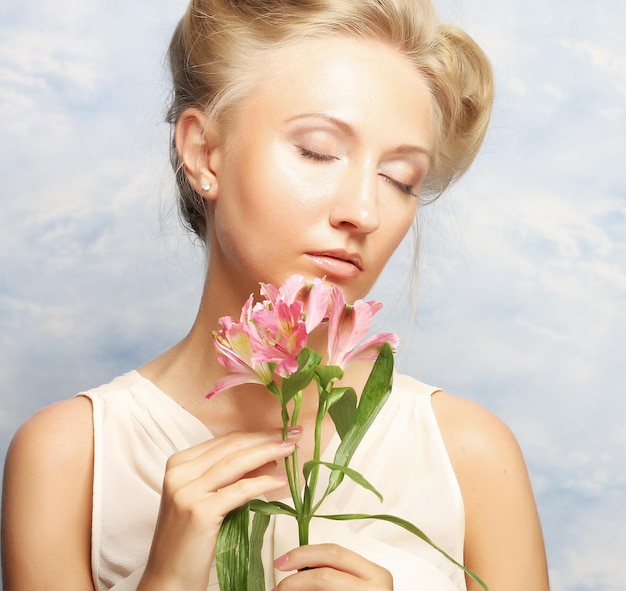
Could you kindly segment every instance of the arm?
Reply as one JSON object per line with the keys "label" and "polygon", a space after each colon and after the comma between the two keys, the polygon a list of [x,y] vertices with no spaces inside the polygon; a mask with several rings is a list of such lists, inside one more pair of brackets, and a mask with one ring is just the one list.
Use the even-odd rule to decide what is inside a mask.
{"label": "arm", "polygon": [[[536,506],[525,462],[516,440],[505,424],[492,414],[475,403],[440,392],[433,396],[433,405],[449,455],[460,485],[465,507],[466,522],[465,553],[465,565],[479,575],[493,591],[547,591],[549,587],[544,544]],[[474,591],[480,587],[468,579],[468,591]]]}
{"label": "arm", "polygon": [[90,562],[91,503],[93,460],[93,434],[91,404],[87,398],[76,398],[54,404],[40,411],[23,424],[14,437],[8,452],[5,467],[2,514],[2,566],[5,591],[44,589],[51,591],[93,591]]}

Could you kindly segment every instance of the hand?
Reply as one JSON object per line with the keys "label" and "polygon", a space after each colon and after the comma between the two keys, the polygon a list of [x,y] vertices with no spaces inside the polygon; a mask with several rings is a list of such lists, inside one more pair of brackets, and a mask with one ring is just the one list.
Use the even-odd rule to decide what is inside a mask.
{"label": "hand", "polygon": [[274,475],[276,462],[290,455],[301,434],[299,429],[290,429],[290,438],[282,441],[282,429],[267,432],[247,433],[236,432],[216,438],[172,455],[167,462],[159,514],[147,565],[138,591],[181,589],[188,591],[205,591],[209,582],[210,566],[214,559],[218,533],[224,517],[232,510],[259,496],[286,485],[286,478]]}
{"label": "hand", "polygon": [[284,579],[273,591],[349,591],[355,590],[368,591],[393,591],[393,580],[390,572],[384,568],[371,562],[354,552],[336,544],[319,544],[299,547],[282,556],[275,560],[274,565],[278,570],[287,571],[298,570],[298,572]]}

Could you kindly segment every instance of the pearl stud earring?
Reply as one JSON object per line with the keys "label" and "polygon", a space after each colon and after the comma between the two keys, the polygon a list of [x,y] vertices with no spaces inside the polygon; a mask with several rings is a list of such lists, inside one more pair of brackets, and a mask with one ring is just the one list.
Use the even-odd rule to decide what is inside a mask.
{"label": "pearl stud earring", "polygon": [[201,187],[203,191],[209,191],[211,188],[211,184],[208,180],[204,179],[203,181],[202,179]]}

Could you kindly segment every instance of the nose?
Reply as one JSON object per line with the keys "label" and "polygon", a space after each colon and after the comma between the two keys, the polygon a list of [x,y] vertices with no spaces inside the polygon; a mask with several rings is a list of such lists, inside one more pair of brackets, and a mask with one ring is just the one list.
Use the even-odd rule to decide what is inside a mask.
{"label": "nose", "polygon": [[377,230],[380,225],[380,214],[377,189],[377,172],[358,170],[347,174],[340,186],[331,206],[330,221],[334,227],[347,228],[359,233],[368,234]]}

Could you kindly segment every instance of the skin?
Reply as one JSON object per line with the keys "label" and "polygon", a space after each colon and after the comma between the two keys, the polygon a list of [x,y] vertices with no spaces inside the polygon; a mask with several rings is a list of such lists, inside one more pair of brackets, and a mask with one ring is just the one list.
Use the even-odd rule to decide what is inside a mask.
{"label": "skin", "polygon": [[[224,373],[206,344],[221,315],[238,315],[238,308],[261,280],[278,284],[295,271],[309,277],[324,276],[340,286],[349,301],[365,296],[412,223],[420,185],[427,171],[432,140],[432,116],[427,88],[420,74],[397,51],[372,40],[329,38],[304,42],[277,55],[260,78],[265,81],[240,107],[234,120],[224,127],[193,108],[184,113],[176,129],[176,142],[190,182],[207,201],[211,214],[210,255],[206,283],[197,319],[188,336],[166,353],[140,368],[140,372],[206,424],[216,438],[173,455],[167,463],[159,517],[140,591],[205,591],[219,526],[228,511],[259,495],[279,499],[288,496],[280,461],[298,445],[301,462],[311,457],[315,400],[305,392],[300,429],[281,441],[276,400],[261,387],[244,386],[201,404],[201,398]],[[90,570],[90,536],[93,450],[90,402],[81,397],[54,404],[33,416],[16,432],[6,463],[2,532],[5,591],[40,589],[82,591],[93,589]],[[546,590],[548,586],[542,536],[524,460],[510,431],[495,417],[474,403],[440,392],[432,397],[435,412],[461,488],[466,510],[465,563],[498,591]],[[343,547],[326,544],[296,548],[276,560],[276,568],[295,572],[277,586],[282,591],[392,590],[391,573]],[[371,369],[366,362],[350,365],[343,380],[359,389]],[[332,425],[324,425],[323,444],[332,437]],[[201,189],[204,179],[212,183],[209,190]]]}

